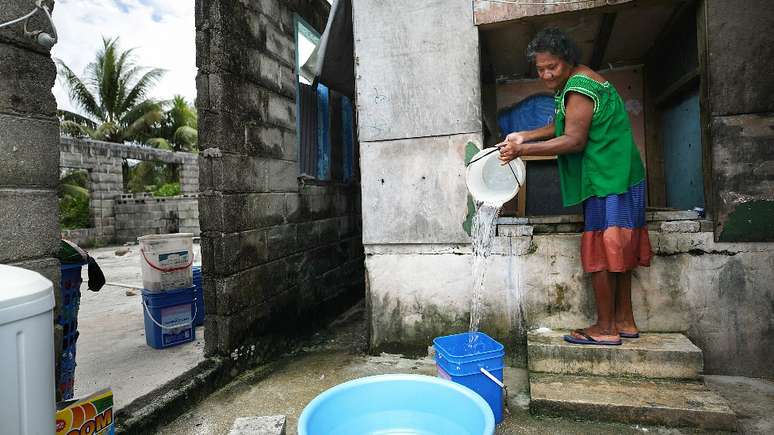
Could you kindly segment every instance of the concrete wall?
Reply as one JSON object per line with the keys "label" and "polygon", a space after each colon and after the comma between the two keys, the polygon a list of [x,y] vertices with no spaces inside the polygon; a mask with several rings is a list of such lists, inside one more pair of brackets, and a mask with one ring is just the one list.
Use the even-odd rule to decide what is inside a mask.
{"label": "concrete wall", "polygon": [[236,0],[199,0],[196,6],[199,128],[200,132],[200,213],[204,284],[207,303],[206,353],[228,355],[235,359],[251,361],[285,349],[285,340],[319,322],[327,314],[347,307],[346,303],[362,296],[364,275],[361,237],[359,185],[328,183],[304,184],[299,178],[296,118],[295,36],[294,13],[300,16],[322,34],[330,6],[323,0],[241,2]]}
{"label": "concrete wall", "polygon": [[478,34],[470,19],[470,2],[458,0],[442,3],[403,0],[390,2],[367,0],[352,4],[357,62],[357,96],[361,144],[363,203],[364,243],[441,243],[464,242],[468,239],[461,226],[467,212],[463,167],[467,142],[481,143],[480,99],[478,59]]}
{"label": "concrete wall", "polygon": [[712,167],[712,209],[716,215],[716,236],[719,241],[774,241],[774,176],[774,83],[770,80],[759,80],[754,71],[767,68],[767,59],[774,57],[774,48],[767,36],[774,23],[774,9],[768,0],[745,0],[737,4],[718,0],[704,0],[700,14],[700,50],[705,54],[700,59],[703,67],[702,86],[702,105],[705,112],[704,124],[710,126],[704,140],[710,143],[706,164]]}
{"label": "concrete wall", "polygon": [[[126,241],[128,236],[126,231],[119,237],[118,230],[129,228],[126,224],[120,228],[116,220],[116,201],[123,196],[123,182],[122,165],[125,159],[133,159],[145,161],[157,161],[180,166],[180,180],[182,194],[197,194],[199,190],[198,169],[198,159],[195,154],[169,151],[146,147],[66,137],[61,137],[59,144],[60,168],[81,169],[89,171],[90,215],[93,228],[63,232],[62,236],[70,239],[77,243],[94,244],[104,244]],[[163,223],[138,222],[131,224],[135,229],[149,224],[154,228],[160,227]]]}
{"label": "concrete wall", "polygon": [[[774,289],[770,284],[774,278],[774,243],[724,244],[714,242],[710,226],[696,221],[660,222],[661,230],[650,232],[656,256],[650,268],[639,268],[633,274],[633,296],[636,322],[643,331],[683,331],[704,351],[705,372],[774,378],[774,321]],[[524,330],[520,330],[517,315],[521,298],[526,329],[541,327],[565,329],[587,326],[595,321],[594,298],[589,276],[580,268],[580,235],[576,233],[530,235],[534,227],[501,225],[495,244],[495,254],[489,260],[483,297],[484,305],[481,329],[504,343],[517,366],[524,364]],[[370,290],[372,345],[376,350],[407,349],[425,350],[435,336],[465,331],[468,327],[472,284],[470,249],[468,245],[367,245]]]}
{"label": "concrete wall", "polygon": [[[355,42],[361,147],[364,239],[366,254],[370,343],[372,352],[414,350],[423,352],[435,336],[464,331],[468,327],[471,296],[470,244],[461,224],[467,214],[464,174],[465,144],[480,145],[480,121],[478,63],[478,37],[473,21],[470,1],[427,2],[362,0],[354,3]],[[636,270],[633,281],[637,322],[646,331],[684,331],[704,350],[706,372],[773,377],[772,361],[773,301],[774,244],[766,243],[745,244],[715,243],[710,221],[651,222],[655,258],[651,268]],[[595,315],[590,277],[582,272],[579,255],[579,222],[570,220],[501,228],[485,285],[482,329],[505,343],[515,363],[524,364],[524,335],[518,324],[518,295],[523,295],[526,326],[569,329],[593,323]],[[715,129],[726,126],[733,135],[715,134],[713,149],[716,174],[733,168],[746,196],[770,185],[770,156],[763,148],[771,133],[766,112],[740,119],[714,120]],[[585,5],[518,6],[475,1],[473,5],[478,23],[490,23],[629,1],[595,1]],[[738,158],[740,165],[733,164],[723,155]],[[720,23],[712,34],[723,35]],[[737,11],[749,19],[756,13]],[[443,17],[444,23],[436,23],[433,17]],[[432,75],[425,66],[435,65]],[[771,93],[756,98],[767,100]]]}
{"label": "concrete wall", "polygon": [[[0,126],[0,221],[2,225],[0,236],[0,262],[37,271],[53,282],[59,307],[59,263],[53,256],[59,247],[57,189],[58,179],[58,125],[55,99],[51,92],[57,74],[49,52],[25,38],[19,26],[0,29]],[[32,4],[26,0],[8,0],[0,9],[0,22],[5,22],[28,13]],[[61,348],[62,327],[55,327],[56,345]],[[35,18],[31,28],[48,28],[46,23]]]}
{"label": "concrete wall", "polygon": [[[444,315],[448,305],[443,295],[447,287],[461,284],[444,273],[434,277],[439,285],[431,294],[414,293],[413,279],[424,277],[421,260],[433,261],[433,246],[470,243],[463,227],[468,211],[463,162],[469,145],[481,147],[481,99],[479,81],[478,32],[472,22],[470,0],[452,0],[441,2],[402,0],[395,1],[361,0],[353,4],[356,60],[356,77],[363,199],[363,234],[367,255],[368,291],[367,295],[372,351],[378,351],[394,347],[402,350],[420,342],[426,347],[430,341],[414,340],[413,329],[448,330],[441,321],[433,322],[432,315],[462,324],[464,318]],[[429,317],[415,317],[401,309],[425,298],[440,297],[434,306],[438,313],[424,312]],[[376,255],[381,249],[392,253],[388,256]],[[408,323],[404,322],[403,313],[409,316]]]}
{"label": "concrete wall", "polygon": [[158,198],[146,193],[133,195],[125,194],[115,201],[115,220],[116,232],[115,241],[119,243],[130,242],[136,242],[137,238],[144,235],[153,234],[178,233],[191,233],[198,237],[200,233],[199,226],[198,195],[186,195]]}

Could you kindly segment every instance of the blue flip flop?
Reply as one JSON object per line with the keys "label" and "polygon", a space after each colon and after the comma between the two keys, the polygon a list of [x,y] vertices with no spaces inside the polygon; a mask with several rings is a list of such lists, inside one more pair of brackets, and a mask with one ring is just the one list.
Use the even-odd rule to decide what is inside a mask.
{"label": "blue flip flop", "polygon": [[620,345],[623,343],[620,339],[616,341],[602,340],[596,340],[588,334],[582,330],[576,330],[572,332],[574,332],[584,337],[585,338],[578,338],[571,335],[564,335],[564,340],[569,343],[575,344],[588,345]]}
{"label": "blue flip flop", "polygon": [[619,336],[623,338],[628,338],[630,339],[639,338],[640,336],[639,332],[633,333],[619,332]]}

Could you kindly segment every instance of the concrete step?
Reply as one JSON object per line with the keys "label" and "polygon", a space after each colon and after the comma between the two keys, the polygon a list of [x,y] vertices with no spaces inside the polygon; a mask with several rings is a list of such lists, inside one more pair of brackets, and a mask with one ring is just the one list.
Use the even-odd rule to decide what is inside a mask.
{"label": "concrete step", "polygon": [[736,429],[736,417],[724,399],[698,382],[686,381],[623,378],[530,373],[531,402],[530,409],[533,413],[593,420],[611,421],[635,424],[662,425],[673,427],[697,427],[707,430],[721,430],[732,431]]}
{"label": "concrete step", "polygon": [[624,339],[621,346],[591,346],[566,343],[562,338],[568,331],[551,331],[543,333],[532,332],[528,334],[528,367],[530,372],[584,375],[683,379],[697,379],[703,371],[703,352],[681,333],[643,333],[639,339]]}

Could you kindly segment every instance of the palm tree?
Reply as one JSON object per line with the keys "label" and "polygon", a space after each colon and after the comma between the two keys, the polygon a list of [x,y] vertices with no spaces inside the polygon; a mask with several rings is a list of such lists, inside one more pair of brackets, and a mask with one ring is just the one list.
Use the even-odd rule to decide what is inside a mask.
{"label": "palm tree", "polygon": [[133,49],[121,50],[118,43],[118,38],[108,39],[103,37],[103,47],[98,50],[95,61],[87,65],[84,78],[80,78],[67,66],[61,60],[57,60],[61,76],[69,92],[70,98],[87,116],[65,111],[58,111],[63,132],[79,136],[89,136],[96,139],[120,142],[127,140],[136,140],[149,134],[152,126],[163,119],[162,103],[146,97],[150,90],[164,74],[164,70],[156,68],[149,69],[138,66],[134,63]]}
{"label": "palm tree", "polygon": [[155,137],[147,139],[148,143],[158,148],[179,151],[195,151],[198,139],[197,125],[198,121],[196,110],[193,106],[188,104],[184,97],[176,94],[171,101],[162,103],[164,107],[170,106],[164,113],[162,118],[159,123],[154,126],[152,133]]}

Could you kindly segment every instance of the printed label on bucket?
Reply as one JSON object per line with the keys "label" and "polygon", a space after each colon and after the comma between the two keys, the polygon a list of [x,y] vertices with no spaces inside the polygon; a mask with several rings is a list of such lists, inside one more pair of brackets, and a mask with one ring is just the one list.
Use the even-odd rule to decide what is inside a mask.
{"label": "printed label on bucket", "polygon": [[[167,272],[163,272],[160,274],[161,282],[161,287],[165,289],[186,287],[190,285],[188,268],[179,271]],[[180,252],[160,253],[158,257],[159,265],[160,268],[172,268],[184,266],[189,263],[189,255],[188,251],[178,251]]]}
{"label": "printed label on bucket", "polygon": [[186,304],[161,309],[161,324],[165,327],[162,331],[162,341],[163,345],[171,344],[187,340],[191,338],[192,319],[191,314],[191,304]]}

